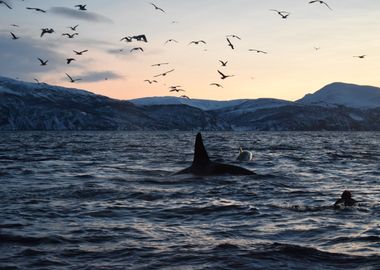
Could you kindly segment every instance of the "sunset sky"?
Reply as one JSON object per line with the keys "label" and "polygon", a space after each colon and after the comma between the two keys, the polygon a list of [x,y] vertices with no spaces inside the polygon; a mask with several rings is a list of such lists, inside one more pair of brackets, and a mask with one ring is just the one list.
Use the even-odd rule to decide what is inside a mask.
{"label": "sunset sky", "polygon": [[[170,93],[168,88],[172,85],[181,85],[188,97],[219,100],[266,97],[295,100],[319,89],[329,83],[337,81],[351,83],[380,86],[380,0],[326,0],[332,10],[320,3],[309,4],[307,0],[157,0],[151,1],[166,12],[157,11],[149,1],[139,0],[93,0],[84,2],[67,0],[63,1],[49,0],[8,0],[12,10],[0,3],[0,75],[27,81],[39,80],[51,84],[82,89],[119,99],[127,99],[150,96],[178,96],[184,93]],[[145,34],[149,43],[135,41],[128,43],[119,40],[123,37]],[[171,69],[176,69],[164,77],[156,77],[158,83],[148,84],[145,80]],[[78,35],[71,40],[61,33],[75,33],[67,27],[77,25]],[[232,34],[239,36],[241,40],[231,37],[235,50],[229,47],[225,36]],[[40,37],[41,28],[53,28],[56,32]],[[285,19],[270,9],[287,11],[291,14]],[[226,74],[235,76],[221,81],[217,69]],[[87,4],[87,11],[80,11],[75,8],[76,4]],[[71,84],[65,73],[82,80]],[[188,45],[192,40],[203,40],[208,44]],[[89,51],[77,57],[72,50],[85,50]],[[46,10],[45,14],[25,7],[36,7]],[[47,66],[41,66],[37,58],[48,60]],[[265,54],[248,51],[250,49],[259,49],[269,53]],[[132,47],[142,47],[144,52],[137,51],[129,52]],[[77,59],[68,66],[65,59],[71,57]],[[170,63],[156,68],[150,65],[163,62]],[[221,83],[225,88],[217,88],[209,83]],[[218,60],[228,61],[227,67],[222,67]],[[19,39],[13,41],[9,32],[14,33]],[[169,39],[176,39],[178,43],[171,42],[164,44]],[[361,59],[354,56],[367,55]]]}

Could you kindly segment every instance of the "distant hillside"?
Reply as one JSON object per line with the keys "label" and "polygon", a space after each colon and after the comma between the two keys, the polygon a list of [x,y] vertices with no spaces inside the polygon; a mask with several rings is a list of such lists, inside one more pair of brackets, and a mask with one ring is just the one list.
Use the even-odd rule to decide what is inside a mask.
{"label": "distant hillside", "polygon": [[379,88],[335,83],[327,86],[313,94],[307,95],[302,99],[296,102],[274,99],[258,99],[252,100],[246,99],[226,101],[201,100],[170,97],[156,97],[124,101],[113,99],[82,90],[65,88],[43,84],[29,83],[0,77],[0,130],[152,130],[231,130],[286,131],[306,131],[329,130],[335,131],[370,130],[380,131],[380,109],[378,99]]}
{"label": "distant hillside", "polygon": [[303,98],[297,101],[298,102],[304,104],[309,104],[323,106],[335,106],[340,105],[352,108],[360,108],[364,109],[369,108],[375,108],[380,107],[380,88],[369,86],[364,86],[352,84],[340,83],[333,83],[324,87],[318,91],[313,94],[308,94]]}

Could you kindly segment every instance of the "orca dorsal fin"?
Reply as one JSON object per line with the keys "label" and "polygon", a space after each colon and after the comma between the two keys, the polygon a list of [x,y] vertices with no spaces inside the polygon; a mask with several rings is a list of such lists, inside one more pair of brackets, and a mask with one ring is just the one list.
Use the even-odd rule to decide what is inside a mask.
{"label": "orca dorsal fin", "polygon": [[201,133],[198,133],[196,137],[194,152],[193,166],[195,164],[204,164],[210,162],[207,152],[204,146],[202,137]]}

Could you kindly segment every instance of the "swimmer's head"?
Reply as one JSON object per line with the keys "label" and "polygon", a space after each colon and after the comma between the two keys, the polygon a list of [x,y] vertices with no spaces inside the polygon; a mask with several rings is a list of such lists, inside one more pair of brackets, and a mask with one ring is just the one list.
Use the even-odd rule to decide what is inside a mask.
{"label": "swimmer's head", "polygon": [[341,197],[344,201],[345,200],[351,199],[352,195],[350,191],[346,190],[342,193]]}

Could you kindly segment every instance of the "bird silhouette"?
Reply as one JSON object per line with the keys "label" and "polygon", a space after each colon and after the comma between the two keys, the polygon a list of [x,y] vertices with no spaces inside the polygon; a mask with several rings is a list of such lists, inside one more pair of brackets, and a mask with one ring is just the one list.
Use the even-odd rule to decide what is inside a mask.
{"label": "bird silhouette", "polygon": [[227,64],[228,62],[229,61],[225,61],[225,62],[221,60],[219,60],[219,61],[224,68]]}
{"label": "bird silhouette", "polygon": [[313,48],[317,51],[320,50],[320,47],[315,47]]}
{"label": "bird silhouette", "polygon": [[173,72],[175,69],[173,69],[168,71],[167,71],[163,73],[156,75],[153,77],[165,76],[169,73]]}
{"label": "bird silhouette", "polygon": [[12,9],[12,7],[5,1],[0,1],[0,4],[3,4],[10,9]]}
{"label": "bird silhouette", "polygon": [[40,61],[40,65],[42,66],[46,66],[48,61],[49,60],[43,60],[40,58],[36,58]]}
{"label": "bird silhouette", "polygon": [[129,51],[131,52],[139,50],[142,52],[144,51],[143,48],[139,47],[134,47],[136,48],[133,48]]}
{"label": "bird silhouette", "polygon": [[142,34],[143,35],[140,35],[132,36],[131,39],[134,39],[138,41],[148,42],[146,36]]}
{"label": "bird silhouette", "polygon": [[159,63],[151,65],[153,67],[158,66],[158,67],[162,65],[167,65],[170,63]]}
{"label": "bird silhouette", "polygon": [[71,26],[67,27],[69,28],[73,31],[76,31],[76,28],[80,25],[74,25],[76,26]]}
{"label": "bird silhouette", "polygon": [[325,2],[320,0],[312,0],[314,1],[310,1],[309,4],[318,3],[323,4],[328,8],[331,10],[333,9]]}
{"label": "bird silhouette", "polygon": [[71,83],[73,83],[80,80],[82,79],[73,79],[69,74],[65,73],[66,75],[69,79]]}
{"label": "bird silhouette", "polygon": [[207,43],[203,40],[200,40],[196,41],[191,41],[189,44],[189,45],[192,44],[198,45],[200,43],[206,44]]}
{"label": "bird silhouette", "polygon": [[164,45],[165,43],[165,45],[170,42],[173,42],[178,43],[178,41],[173,39],[167,39],[169,40],[165,41]]}
{"label": "bird silhouette", "polygon": [[35,78],[34,79],[38,85],[39,84],[40,84],[39,80]]}
{"label": "bird silhouette", "polygon": [[362,59],[366,57],[366,55],[360,55],[356,56],[353,56],[353,57]]}
{"label": "bird silhouette", "polygon": [[185,90],[176,88],[172,88],[174,89],[170,89],[169,92],[178,92],[176,93],[181,92],[185,92]]}
{"label": "bird silhouette", "polygon": [[73,50],[73,52],[77,55],[83,55],[83,53],[88,52],[88,50],[78,51]]}
{"label": "bird silhouette", "polygon": [[226,38],[228,43],[228,46],[231,47],[232,50],[234,50],[234,46],[229,39],[230,38]]}
{"label": "bird silhouette", "polygon": [[144,80],[144,82],[148,82],[149,84],[156,83],[158,82],[155,80]]}
{"label": "bird silhouette", "polygon": [[73,58],[68,58],[66,59],[67,63],[68,64],[69,64],[73,61],[77,61]]}
{"label": "bird silhouette", "polygon": [[12,24],[9,26],[18,27],[20,26],[16,24]]}
{"label": "bird silhouette", "polygon": [[50,28],[42,28],[41,31],[41,36],[40,34],[41,39],[45,34],[51,34],[55,32],[54,29]]}
{"label": "bird silhouette", "polygon": [[73,6],[78,8],[78,10],[84,11],[88,10],[86,8],[87,5],[83,5],[80,4]]}
{"label": "bird silhouette", "polygon": [[14,34],[15,33],[10,32],[11,35],[13,40],[16,40],[20,38],[18,37]]}
{"label": "bird silhouette", "polygon": [[229,77],[232,77],[236,75],[226,75],[221,72],[222,71],[217,70],[220,75],[221,75],[221,79],[223,80]]}
{"label": "bird silhouette", "polygon": [[68,33],[63,33],[62,36],[66,36],[71,39],[75,37],[75,35],[80,35],[77,33],[70,34]]}
{"label": "bird silhouette", "polygon": [[280,11],[273,9],[270,10],[273,11],[274,11],[278,13],[282,18],[283,19],[287,19],[287,18],[290,14],[289,12],[285,11]]}
{"label": "bird silhouette", "polygon": [[154,10],[158,10],[164,12],[166,12],[164,10],[153,3],[149,3],[156,9]]}
{"label": "bird silhouette", "polygon": [[249,51],[253,51],[258,53],[267,54],[267,52],[265,51],[254,49],[249,49]]}
{"label": "bird silhouette", "polygon": [[214,86],[216,86],[220,88],[222,88],[224,87],[220,84],[216,83],[212,83],[209,85]]}
{"label": "bird silhouette", "polygon": [[132,42],[132,37],[126,36],[121,39],[119,40],[121,41],[125,40],[127,42]]}
{"label": "bird silhouette", "polygon": [[238,36],[233,34],[225,36],[228,38],[228,37],[232,37],[240,40],[242,39]]}
{"label": "bird silhouette", "polygon": [[26,7],[26,9],[30,10],[34,10],[39,12],[46,13],[46,10],[40,9],[40,8]]}
{"label": "bird silhouette", "polygon": [[182,95],[180,97],[182,98],[189,99],[191,98],[186,95]]}

